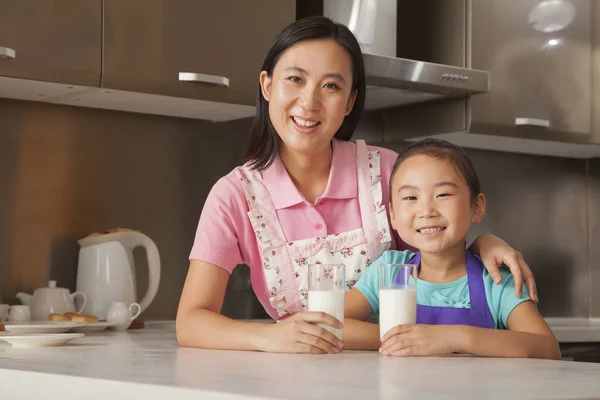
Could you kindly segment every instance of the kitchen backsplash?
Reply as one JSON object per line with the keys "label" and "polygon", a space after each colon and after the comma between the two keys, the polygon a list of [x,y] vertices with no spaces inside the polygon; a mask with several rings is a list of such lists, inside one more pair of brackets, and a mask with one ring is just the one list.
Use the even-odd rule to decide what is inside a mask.
{"label": "kitchen backsplash", "polygon": [[[74,290],[79,246],[75,240],[90,233],[113,227],[131,228],[144,232],[156,242],[161,255],[162,273],[157,297],[142,317],[146,319],[173,319],[188,267],[188,256],[203,203],[214,182],[241,162],[250,120],[218,124],[200,121],[0,99],[0,292],[5,302],[15,303],[14,294],[20,291],[30,292],[53,278],[62,286]],[[600,246],[593,246],[600,238],[598,205],[591,200],[600,196],[600,160],[586,161],[469,150],[480,176],[488,202],[488,215],[482,224],[473,229],[470,239],[479,233],[495,233],[522,251],[536,276],[541,298],[540,309],[545,316],[600,316],[600,298],[591,291],[593,286],[600,286],[600,266],[591,261],[600,259]],[[250,291],[247,267],[238,267],[230,281],[222,312],[235,317],[260,317],[265,315]],[[382,125],[376,115],[368,115],[356,135],[381,146]],[[146,289],[147,275],[141,252],[136,252],[139,296]],[[387,146],[398,150],[402,143]]]}

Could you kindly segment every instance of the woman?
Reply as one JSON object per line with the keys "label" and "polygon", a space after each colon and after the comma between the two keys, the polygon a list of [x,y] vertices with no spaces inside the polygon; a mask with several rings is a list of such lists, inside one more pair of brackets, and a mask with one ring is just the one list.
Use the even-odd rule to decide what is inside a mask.
{"label": "woman", "polygon": [[[346,266],[348,288],[352,287],[368,267],[384,250],[401,248],[405,245],[392,234],[385,205],[389,203],[388,181],[397,154],[390,150],[349,141],[362,114],[365,96],[365,72],[360,46],[349,29],[324,17],[311,17],[291,23],[276,37],[264,61],[260,75],[257,111],[249,141],[246,163],[218,181],[207,198],[200,220],[177,316],[177,337],[180,345],[207,348],[303,353],[336,353],[344,345],[316,323],[342,327],[340,322],[327,314],[305,312],[306,265],[315,262],[343,262]],[[256,324],[231,320],[219,314],[230,273],[240,262],[250,265],[253,289],[267,312],[281,324]],[[477,238],[470,250],[481,255],[483,261],[492,276],[499,277],[498,265],[504,263],[511,268],[519,293],[524,276],[534,299],[536,294],[533,276],[520,254],[497,237],[487,235]],[[357,334],[378,336],[377,325],[370,324],[362,326],[345,325],[346,347],[351,347]],[[352,324],[368,324],[357,320]]]}

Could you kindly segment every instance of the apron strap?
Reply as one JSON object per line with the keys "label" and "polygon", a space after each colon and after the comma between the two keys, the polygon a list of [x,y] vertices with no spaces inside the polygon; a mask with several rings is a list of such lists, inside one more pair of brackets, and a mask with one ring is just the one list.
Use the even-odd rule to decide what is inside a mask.
{"label": "apron strap", "polygon": [[248,214],[250,218],[259,218],[264,221],[265,227],[268,237],[257,238],[263,257],[267,256],[275,259],[281,281],[282,290],[283,292],[281,296],[284,297],[288,312],[292,314],[303,310],[299,290],[286,240],[275,209],[268,191],[263,183],[261,174],[245,165],[237,169],[250,210]]}
{"label": "apron strap", "polygon": [[472,309],[482,309],[489,310],[483,277],[483,269],[484,267],[480,260],[467,250],[466,251],[466,259],[468,282],[470,296],[471,306]]}
{"label": "apron strap", "polygon": [[269,193],[262,181],[262,177],[259,172],[244,165],[236,170],[240,178],[249,209],[249,217],[253,218],[262,219],[266,225],[265,229],[268,233],[269,240],[262,240],[259,244],[263,247],[269,248],[279,246],[286,242],[282,227],[279,223],[275,208],[273,204]]}
{"label": "apron strap", "polygon": [[[381,254],[382,250],[382,245],[377,225],[377,221],[375,211],[375,203],[372,191],[371,175],[368,150],[364,140],[357,140],[357,158],[356,158],[358,178],[358,189],[360,209],[361,213],[362,225],[368,244],[370,254],[374,256]],[[373,171],[376,175],[380,175],[378,171]],[[380,181],[375,184],[381,185]],[[375,165],[378,169],[379,164]]]}

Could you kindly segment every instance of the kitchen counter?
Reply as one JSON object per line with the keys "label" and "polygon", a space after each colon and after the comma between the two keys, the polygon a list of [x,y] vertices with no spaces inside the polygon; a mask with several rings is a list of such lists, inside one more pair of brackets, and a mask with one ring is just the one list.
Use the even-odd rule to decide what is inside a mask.
{"label": "kitchen counter", "polygon": [[[561,343],[600,343],[600,318],[563,317],[548,317],[543,319],[545,319],[557,339]],[[275,321],[268,319],[259,319],[257,320],[246,320],[244,321],[254,322],[271,323]]]}
{"label": "kitchen counter", "polygon": [[560,343],[600,342],[600,318],[544,318],[552,330],[555,336]]}
{"label": "kitchen counter", "polygon": [[176,341],[173,323],[149,323],[145,329],[122,332],[103,332],[75,340],[65,347],[21,349],[0,344],[0,399],[31,398],[42,395],[46,399],[58,398],[62,400],[139,398],[144,399],[268,399],[275,398],[296,399],[327,398],[331,399],[468,398],[600,398],[600,364],[520,359],[491,359],[476,357],[400,358],[383,357],[376,352],[345,351],[338,355],[297,355],[191,349],[179,347]]}

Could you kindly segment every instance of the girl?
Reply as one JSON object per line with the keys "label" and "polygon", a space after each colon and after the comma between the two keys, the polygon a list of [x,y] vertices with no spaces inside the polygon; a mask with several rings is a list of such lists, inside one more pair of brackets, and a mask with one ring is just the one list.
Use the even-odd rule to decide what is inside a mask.
{"label": "girl", "polygon": [[[365,320],[379,311],[378,290],[378,265],[383,264],[419,264],[417,288],[417,325],[398,325],[385,333],[379,350],[382,354],[400,356],[427,355],[440,355],[452,353],[469,353],[486,356],[509,357],[530,357],[560,359],[559,345],[525,290],[522,299],[514,295],[515,282],[509,274],[503,271],[502,285],[496,285],[477,257],[465,249],[465,239],[471,223],[479,223],[485,215],[486,200],[480,189],[479,180],[470,161],[460,148],[444,141],[429,139],[408,146],[399,156],[393,167],[390,183],[390,214],[393,226],[404,241],[419,250],[418,255],[408,251],[387,251],[371,266],[363,277],[347,295],[345,311],[347,318]],[[354,347],[368,348],[380,345],[366,336],[352,343]]]}
{"label": "girl", "polygon": [[[336,353],[342,346],[335,336],[315,324],[321,323],[339,327],[342,323],[325,314],[304,312],[306,297],[306,265],[312,261],[347,264],[348,287],[352,287],[368,267],[384,250],[404,246],[391,231],[385,206],[389,202],[387,184],[396,154],[392,151],[349,141],[362,114],[365,95],[365,73],[360,46],[348,28],[323,17],[311,17],[291,24],[276,37],[264,61],[260,75],[256,115],[249,140],[246,163],[218,181],[210,193],[203,208],[190,258],[190,266],[178,309],[176,330],[179,343],[184,346],[226,349],[313,353]],[[249,264],[254,291],[267,312],[281,324],[256,324],[231,320],[219,314],[230,274],[236,265]],[[496,237],[485,234],[474,242],[473,251],[480,253],[492,274],[499,278],[498,263],[508,264],[519,281],[523,278],[536,290],[531,272],[518,252]],[[345,336],[352,337],[353,327],[346,325]],[[377,331],[372,329],[362,335],[378,337]]]}

